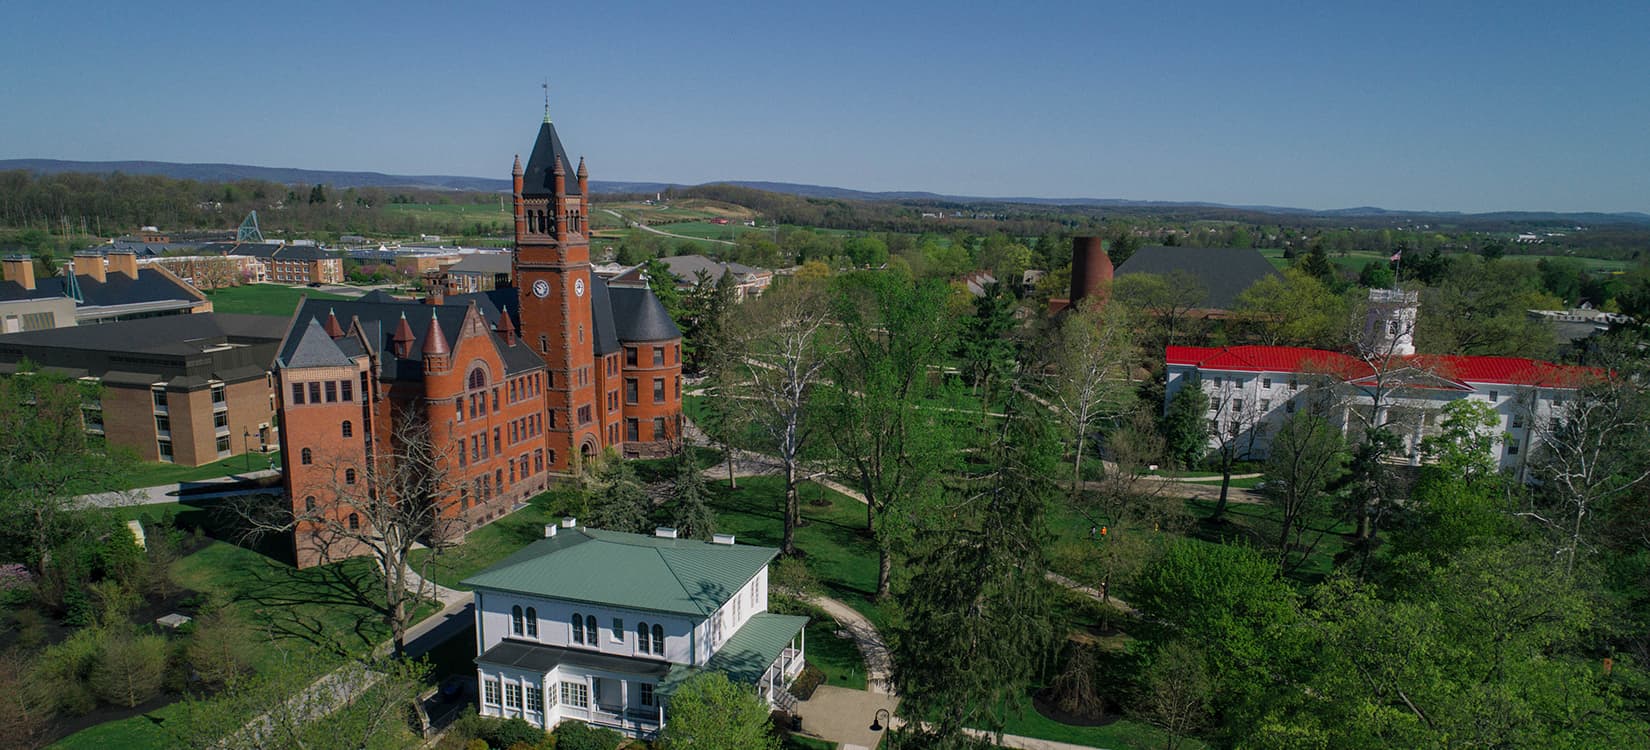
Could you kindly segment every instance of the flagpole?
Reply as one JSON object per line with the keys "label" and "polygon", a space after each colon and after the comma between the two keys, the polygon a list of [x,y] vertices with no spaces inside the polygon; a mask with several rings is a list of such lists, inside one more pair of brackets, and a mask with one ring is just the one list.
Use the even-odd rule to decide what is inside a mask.
{"label": "flagpole", "polygon": [[1402,251],[1401,249],[1394,255],[1395,263],[1393,289],[1395,291],[1399,289],[1399,277],[1401,270],[1401,265]]}

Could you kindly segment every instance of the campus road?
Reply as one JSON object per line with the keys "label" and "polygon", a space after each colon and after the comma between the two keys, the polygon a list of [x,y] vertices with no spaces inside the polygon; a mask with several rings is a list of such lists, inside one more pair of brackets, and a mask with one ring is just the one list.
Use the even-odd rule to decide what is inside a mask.
{"label": "campus road", "polygon": [[734,247],[736,243],[729,241],[717,239],[695,237],[667,232],[655,228],[637,221],[632,221],[616,211],[609,209],[600,209],[616,217],[631,226],[653,234],[680,239],[705,241]]}

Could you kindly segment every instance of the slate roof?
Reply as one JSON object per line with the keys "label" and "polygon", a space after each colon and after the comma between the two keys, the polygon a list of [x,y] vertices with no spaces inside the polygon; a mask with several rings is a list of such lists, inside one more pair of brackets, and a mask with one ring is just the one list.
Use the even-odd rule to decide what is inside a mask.
{"label": "slate roof", "polygon": [[539,540],[464,581],[465,585],[567,601],[677,614],[703,619],[716,611],[767,565],[779,553],[776,548],[741,545],[724,545],[687,539],[674,539],[578,527],[559,530],[555,536]]}
{"label": "slate roof", "polygon": [[285,361],[287,367],[318,367],[349,366],[353,361],[343,353],[319,321],[311,318],[298,342]]}
{"label": "slate roof", "polygon": [[[84,302],[77,306],[108,306],[175,301],[192,305],[200,303],[200,298],[191,293],[187,286],[158,270],[150,268],[140,268],[135,279],[118,272],[107,272],[102,283],[85,274],[78,274],[75,280],[80,289]],[[0,281],[0,301],[32,300],[66,296],[66,276],[37,279],[35,290],[24,289],[20,284],[10,281]]]}
{"label": "slate roof", "polygon": [[[347,332],[358,321],[372,350],[380,353],[378,377],[386,381],[423,379],[422,347],[434,316],[440,320],[440,327],[449,351],[456,346],[469,304],[451,304],[455,298],[447,298],[448,305],[434,306],[412,301],[396,300],[388,295],[368,295],[356,300],[305,300],[299,307],[293,319],[293,335],[288,335],[277,354],[277,365],[294,368],[298,349],[311,322],[319,324],[333,311]],[[522,343],[507,347],[494,334],[494,341],[500,347],[507,374],[512,375],[543,367],[543,362]],[[414,336],[414,345],[408,358],[393,357],[392,337],[404,313]],[[335,341],[346,356],[361,356],[360,343],[350,343],[352,336]],[[496,308],[482,308],[478,306],[490,329],[496,322]]]}
{"label": "slate roof", "polygon": [[1270,262],[1257,251],[1250,248],[1214,248],[1149,246],[1141,248],[1115,270],[1115,278],[1132,273],[1156,274],[1166,276],[1176,271],[1184,271],[1197,279],[1207,292],[1202,309],[1233,309],[1237,296],[1261,279],[1279,274]]}
{"label": "slate roof", "polygon": [[667,340],[681,337],[681,332],[652,291],[646,288],[616,287],[608,290],[618,339],[622,341],[634,341],[638,342]]}
{"label": "slate roof", "polygon": [[553,164],[556,158],[562,161],[564,173],[564,189],[566,195],[579,195],[579,190],[576,175],[577,163],[569,159],[552,123],[546,121],[541,125],[524,171],[524,195],[542,196],[552,194],[554,186]]}

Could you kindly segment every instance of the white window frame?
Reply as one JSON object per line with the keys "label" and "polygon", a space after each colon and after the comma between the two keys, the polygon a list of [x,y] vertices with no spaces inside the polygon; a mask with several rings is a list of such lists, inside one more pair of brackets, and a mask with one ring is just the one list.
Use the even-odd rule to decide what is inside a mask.
{"label": "white window frame", "polygon": [[581,682],[560,681],[561,704],[583,709],[588,709],[590,706],[588,686]]}
{"label": "white window frame", "polygon": [[508,709],[514,709],[519,710],[523,707],[522,698],[522,687],[519,683],[512,681],[504,682],[504,707]]}
{"label": "white window frame", "polygon": [[500,705],[500,680],[497,678],[487,678],[483,680],[483,704],[486,705],[496,706]]}

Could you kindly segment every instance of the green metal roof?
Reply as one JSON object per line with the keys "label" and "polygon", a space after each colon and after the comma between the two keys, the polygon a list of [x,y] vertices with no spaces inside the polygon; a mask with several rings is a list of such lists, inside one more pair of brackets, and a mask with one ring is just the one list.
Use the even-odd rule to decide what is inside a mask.
{"label": "green metal roof", "polygon": [[537,541],[490,567],[464,580],[464,585],[556,599],[700,617],[712,614],[777,555],[777,548],[718,544],[686,539],[674,539],[580,527],[558,530],[557,535]]}
{"label": "green metal roof", "polygon": [[674,663],[655,689],[660,697],[668,697],[685,681],[707,669],[722,671],[734,682],[753,684],[760,680],[765,671],[805,626],[809,618],[801,616],[760,613],[751,617],[711,658],[703,669]]}

